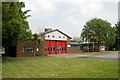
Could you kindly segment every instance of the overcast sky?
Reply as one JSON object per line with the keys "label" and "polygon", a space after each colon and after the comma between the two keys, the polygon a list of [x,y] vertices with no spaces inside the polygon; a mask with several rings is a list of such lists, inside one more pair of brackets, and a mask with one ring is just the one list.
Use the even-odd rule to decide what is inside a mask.
{"label": "overcast sky", "polygon": [[84,25],[85,25],[86,21],[90,20],[89,19],[97,17],[97,18],[101,18],[108,21],[114,26],[115,24],[118,20],[118,1],[120,0],[19,0],[25,2],[26,7],[25,8],[25,9],[29,9],[32,11],[28,13],[32,16],[28,19],[28,20],[30,27],[33,33],[35,33],[39,32],[45,27],[52,27],[54,29],[58,29],[62,31],[72,37],[75,36],[77,37],[81,35],[80,34]]}

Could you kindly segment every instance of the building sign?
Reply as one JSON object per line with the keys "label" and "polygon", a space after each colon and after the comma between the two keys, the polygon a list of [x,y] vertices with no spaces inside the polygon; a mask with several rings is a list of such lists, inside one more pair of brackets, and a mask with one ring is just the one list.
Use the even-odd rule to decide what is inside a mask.
{"label": "building sign", "polygon": [[71,47],[71,45],[67,45],[67,47]]}

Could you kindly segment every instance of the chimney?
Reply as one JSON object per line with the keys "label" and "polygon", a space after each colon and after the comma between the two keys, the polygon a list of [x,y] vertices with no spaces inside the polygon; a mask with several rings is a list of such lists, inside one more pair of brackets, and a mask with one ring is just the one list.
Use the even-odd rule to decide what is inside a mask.
{"label": "chimney", "polygon": [[52,28],[46,28],[45,27],[44,32],[52,31]]}

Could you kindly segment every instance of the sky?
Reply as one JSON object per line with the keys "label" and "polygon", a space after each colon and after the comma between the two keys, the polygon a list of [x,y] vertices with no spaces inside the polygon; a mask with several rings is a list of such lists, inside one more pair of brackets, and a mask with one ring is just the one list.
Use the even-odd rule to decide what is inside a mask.
{"label": "sky", "polygon": [[118,20],[118,1],[120,0],[21,0],[19,1],[25,2],[25,8],[22,10],[31,10],[28,14],[32,15],[31,16],[31,17],[27,19],[29,23],[31,29],[33,33],[37,33],[43,31],[44,28],[49,27],[53,28],[54,29],[58,29],[63,32],[72,37],[79,37],[84,26],[86,22],[93,18],[100,18],[104,20],[106,20],[112,24],[113,27],[117,22]]}

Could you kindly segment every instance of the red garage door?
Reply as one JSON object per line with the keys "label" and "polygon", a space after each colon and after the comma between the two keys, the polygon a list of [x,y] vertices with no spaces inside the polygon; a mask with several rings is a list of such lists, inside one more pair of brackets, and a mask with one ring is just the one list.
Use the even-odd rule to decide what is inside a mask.
{"label": "red garage door", "polygon": [[49,40],[46,40],[44,44],[45,44],[45,52],[43,53],[48,54],[49,54]]}
{"label": "red garage door", "polygon": [[61,50],[62,52],[60,53],[65,54],[66,52],[66,43],[67,42],[63,41],[61,43],[62,48],[61,46]]}
{"label": "red garage door", "polygon": [[57,41],[57,46],[56,44],[57,50],[57,54],[61,54],[61,41]]}
{"label": "red garage door", "polygon": [[50,40],[46,40],[45,43],[45,54],[65,54],[66,52],[66,41],[62,41]]}
{"label": "red garage door", "polygon": [[56,43],[55,40],[51,40],[50,42],[49,40],[49,47],[50,49],[49,54],[55,54],[55,47]]}

